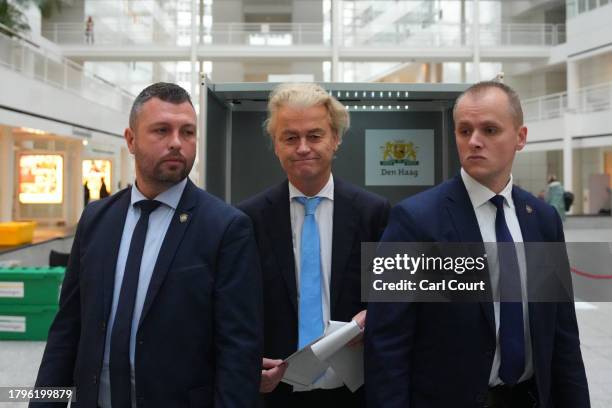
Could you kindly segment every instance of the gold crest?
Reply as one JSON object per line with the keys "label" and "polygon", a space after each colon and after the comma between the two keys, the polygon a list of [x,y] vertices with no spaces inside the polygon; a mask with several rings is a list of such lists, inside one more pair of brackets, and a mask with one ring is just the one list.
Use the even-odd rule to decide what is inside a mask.
{"label": "gold crest", "polygon": [[188,214],[184,213],[179,215],[179,220],[181,223],[185,223],[188,219]]}
{"label": "gold crest", "polygon": [[528,214],[534,213],[532,212],[534,211],[532,207],[528,205],[526,205],[526,210]]}

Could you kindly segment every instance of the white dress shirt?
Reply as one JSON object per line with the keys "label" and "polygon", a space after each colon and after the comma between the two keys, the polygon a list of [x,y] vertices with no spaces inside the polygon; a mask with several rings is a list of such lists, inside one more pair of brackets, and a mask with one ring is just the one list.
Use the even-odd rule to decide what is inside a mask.
{"label": "white dress shirt", "polygon": [[[479,228],[486,249],[492,289],[494,299],[499,299],[493,302],[496,333],[496,348],[492,367],[489,379],[489,386],[495,386],[504,383],[499,377],[499,371],[501,360],[501,353],[499,339],[500,307],[499,298],[499,263],[496,245],[486,245],[486,243],[493,243],[497,242],[495,227],[496,207],[489,200],[497,194],[481,184],[473,178],[462,168],[461,175],[476,215]],[[525,348],[525,370],[518,382],[525,381],[533,376],[533,369],[531,339],[529,327],[529,318],[527,296],[526,261],[524,248],[521,244],[516,246],[521,281]],[[523,239],[512,196],[513,179],[511,175],[508,183],[499,194],[504,197],[504,214],[507,225],[514,242],[522,243]]]}
{"label": "white dress shirt", "polygon": [[[315,218],[318,227],[320,238],[321,272],[321,288],[323,319],[324,327],[328,327],[330,320],[330,288],[331,274],[332,244],[334,200],[334,185],[333,178],[331,174],[328,182],[315,196],[322,198],[315,212]],[[299,306],[300,286],[300,274],[301,270],[300,259],[301,237],[305,214],[304,206],[295,199],[295,197],[308,197],[289,182],[289,191],[291,226],[298,298]],[[327,389],[338,388],[344,384],[335,374],[330,367],[311,387],[302,387],[294,386],[294,391],[305,391],[318,388]]]}
{"label": "white dress shirt", "polygon": [[[131,328],[129,356],[130,360],[132,389],[131,394],[133,407],[135,407],[135,376],[134,367],[135,339],[148,288],[163,240],[187,183],[187,178],[158,195],[154,199],[163,203],[150,214],[149,221],[141,263]],[[112,329],[117,308],[132,236],[140,215],[141,210],[133,205],[137,202],[148,199],[133,185],[131,191],[131,200],[123,229],[122,237],[119,249],[115,273],[112,308],[109,317],[107,326],[105,348],[99,388],[98,404],[102,408],[111,408],[110,379],[110,346]]]}

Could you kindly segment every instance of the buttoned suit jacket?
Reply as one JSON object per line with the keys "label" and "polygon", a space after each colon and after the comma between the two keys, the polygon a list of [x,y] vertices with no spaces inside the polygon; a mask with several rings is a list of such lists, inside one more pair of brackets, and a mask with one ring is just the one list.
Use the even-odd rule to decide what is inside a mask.
{"label": "buttoned suit jacket", "polygon": [[[411,408],[482,407],[485,401],[496,345],[493,303],[486,301],[467,303],[369,303],[365,337],[365,370],[368,407]],[[588,388],[580,348],[577,324],[573,302],[533,303],[528,304],[535,381],[538,393],[539,407],[585,408],[589,406]],[[482,242],[476,215],[461,177],[457,176],[440,185],[402,201],[392,209],[388,226],[380,241],[387,242]],[[524,242],[564,242],[564,236],[561,222],[555,209],[514,185],[512,195]]]}
{"label": "buttoned suit jacket", "polygon": [[[136,349],[134,358],[137,407],[253,407],[258,395],[261,361],[261,284],[257,251],[250,220],[242,213],[197,187],[188,181],[164,238],[148,289],[136,337]],[[77,392],[76,407],[97,407],[99,380],[104,352],[107,323],[112,303],[116,263],[124,224],[131,198],[130,189],[125,189],[112,196],[88,205],[79,221],[61,294],[59,311],[52,325],[36,382],[37,386],[76,386]],[[41,403],[33,403],[34,407],[48,406]]]}
{"label": "buttoned suit jacket", "polygon": [[[264,306],[264,357],[276,359],[284,359],[296,351],[298,346],[298,296],[290,214],[289,188],[287,179],[279,184],[242,202],[238,207],[248,215],[253,222],[259,253],[263,278]],[[341,321],[350,321],[357,313],[367,307],[361,299],[360,259],[361,249],[361,242],[377,242],[385,228],[390,206],[387,200],[334,177],[334,196],[332,250],[330,292],[330,315],[332,320]]]}

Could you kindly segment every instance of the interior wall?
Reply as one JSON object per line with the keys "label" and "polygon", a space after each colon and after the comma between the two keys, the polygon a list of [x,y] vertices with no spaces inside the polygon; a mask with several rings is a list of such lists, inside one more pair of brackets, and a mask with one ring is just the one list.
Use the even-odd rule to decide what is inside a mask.
{"label": "interior wall", "polygon": [[212,5],[212,9],[213,23],[239,22],[243,21],[243,0],[224,0],[222,1],[214,1]]}
{"label": "interior wall", "polygon": [[578,66],[579,86],[582,87],[612,82],[612,52],[579,61]]}
{"label": "interior wall", "polygon": [[512,169],[513,179],[514,183],[524,189],[537,196],[540,192],[546,188],[547,162],[546,152],[518,152],[515,158]]}
{"label": "interior wall", "polygon": [[323,0],[294,0],[293,5],[292,22],[297,23],[323,23]]}

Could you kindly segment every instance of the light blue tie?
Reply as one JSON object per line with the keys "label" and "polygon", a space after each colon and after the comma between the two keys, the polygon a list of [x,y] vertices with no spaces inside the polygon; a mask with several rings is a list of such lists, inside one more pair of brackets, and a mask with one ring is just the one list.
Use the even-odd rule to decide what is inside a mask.
{"label": "light blue tie", "polygon": [[299,350],[322,335],[324,330],[322,306],[321,283],[320,237],[315,217],[315,211],[321,200],[320,197],[309,198],[296,196],[296,200],[304,206],[305,214],[301,237],[300,268],[299,326]]}

